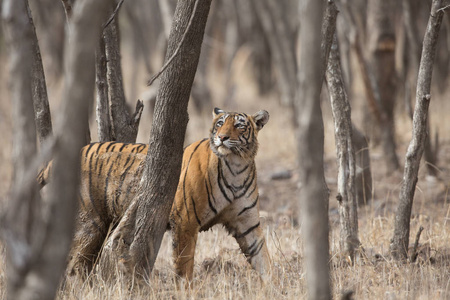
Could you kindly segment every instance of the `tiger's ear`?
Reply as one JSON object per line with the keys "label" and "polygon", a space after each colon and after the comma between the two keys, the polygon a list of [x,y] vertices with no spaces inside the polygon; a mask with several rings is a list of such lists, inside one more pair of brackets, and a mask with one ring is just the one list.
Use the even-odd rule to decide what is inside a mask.
{"label": "tiger's ear", "polygon": [[257,130],[261,130],[268,121],[269,119],[269,114],[266,110],[262,110],[256,113],[252,116],[257,127]]}
{"label": "tiger's ear", "polygon": [[220,114],[225,112],[221,109],[216,107],[215,107],[213,111],[213,118],[215,118]]}

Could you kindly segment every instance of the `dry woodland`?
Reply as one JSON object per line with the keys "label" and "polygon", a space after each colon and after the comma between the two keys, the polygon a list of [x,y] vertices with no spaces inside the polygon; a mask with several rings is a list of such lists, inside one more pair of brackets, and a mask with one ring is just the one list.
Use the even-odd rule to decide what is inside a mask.
{"label": "dry woodland", "polygon": [[[150,282],[141,283],[135,282],[130,286],[121,282],[103,282],[93,275],[85,282],[67,280],[58,294],[58,299],[211,299],[258,299],[274,297],[281,299],[306,298],[305,275],[302,265],[302,248],[301,221],[298,217],[298,196],[301,191],[301,186],[296,177],[296,156],[294,131],[289,121],[290,111],[282,107],[271,97],[259,98],[243,69],[235,105],[229,109],[251,112],[264,108],[270,112],[272,118],[259,135],[260,147],[257,161],[262,217],[268,246],[274,268],[277,272],[278,282],[262,285],[257,275],[247,263],[234,239],[218,226],[199,235],[196,251],[193,287],[189,290],[177,289],[171,254],[171,236],[166,232]],[[432,128],[439,130],[441,144],[438,157],[438,177],[428,177],[425,167],[421,166],[412,215],[410,240],[412,244],[420,226],[424,227],[420,240],[418,257],[415,263],[398,264],[389,257],[389,243],[393,232],[394,214],[397,204],[402,175],[401,170],[387,177],[380,161],[380,150],[375,146],[370,150],[373,176],[373,201],[359,208],[359,235],[363,248],[354,266],[339,252],[339,223],[335,195],[337,170],[334,145],[333,124],[328,102],[323,101],[325,131],[325,166],[327,183],[330,189],[330,266],[334,299],[343,294],[352,292],[356,299],[448,299],[450,295],[450,250],[448,243],[450,236],[450,168],[450,138],[449,134],[450,122],[445,116],[450,106],[443,95],[436,98],[436,103],[431,103],[431,116]],[[212,115],[208,111],[201,114],[191,111],[186,144],[207,135]],[[6,199],[11,173],[9,136],[5,134],[1,136],[4,147],[1,153],[1,200]],[[398,153],[400,157],[404,156],[410,135],[411,121],[399,112],[397,120]],[[5,280],[4,251],[2,246],[0,281],[1,297],[5,296]],[[2,101],[2,128],[8,125],[7,111],[9,103]],[[144,119],[141,125],[143,137],[148,129],[149,120]],[[277,180],[272,178],[285,173],[290,174],[290,178]]]}
{"label": "dry woodland", "polygon": [[[292,121],[295,117],[292,108],[282,103],[280,95],[275,88],[264,95],[259,95],[254,68],[249,57],[251,50],[241,47],[235,54],[228,73],[223,71],[223,42],[208,36],[205,41],[213,50],[207,63],[208,76],[195,79],[205,81],[211,92],[211,102],[199,109],[191,100],[189,104],[189,120],[184,145],[208,136],[214,107],[253,114],[263,108],[270,113],[270,121],[259,134],[259,151],[256,159],[260,197],[261,221],[275,274],[273,281],[263,284],[258,275],[247,262],[234,239],[220,225],[199,234],[196,250],[193,282],[187,289],[179,288],[172,261],[172,241],[168,231],[164,236],[151,277],[146,282],[135,280],[131,282],[123,279],[118,272],[115,281],[104,281],[94,272],[84,281],[78,278],[63,279],[56,299],[66,300],[85,299],[99,300],[108,299],[307,299],[306,275],[303,263],[304,254],[299,199],[302,189],[298,171],[296,131]],[[392,259],[388,249],[394,230],[394,217],[398,204],[406,152],[411,139],[412,123],[404,104],[402,92],[398,92],[394,115],[396,151],[401,167],[393,172],[388,171],[383,158],[384,153],[379,141],[368,140],[372,173],[372,199],[358,208],[358,233],[361,244],[354,262],[341,253],[338,204],[336,199],[337,171],[334,124],[326,86],[322,87],[321,101],[325,134],[324,165],[326,182],[330,191],[329,206],[330,275],[333,299],[439,299],[450,299],[450,117],[450,92],[448,79],[444,89],[433,86],[429,114],[431,136],[439,134],[439,145],[437,153],[436,176],[430,176],[423,159],[420,167],[411,218],[410,249],[411,254],[418,230],[423,227],[417,249],[417,257],[414,262],[401,263]],[[151,76],[142,63],[138,63],[125,33],[122,42],[122,62],[125,91],[130,107],[134,107],[137,98],[145,100],[137,141],[148,144],[152,121],[152,101],[145,97],[155,88],[147,87],[146,82]],[[12,135],[11,104],[8,97],[8,69],[1,67],[0,72],[0,145],[0,211],[8,199],[12,175]],[[364,128],[366,117],[364,113],[365,91],[356,61],[350,61],[354,76],[350,101],[352,108],[352,119],[358,128]],[[57,76],[49,76],[47,82],[53,118],[56,119],[62,93],[63,80]],[[7,279],[5,249],[0,240],[0,299],[6,298],[6,283]],[[94,111],[90,119],[92,141],[98,141]],[[5,66],[7,62],[4,46],[0,44],[0,65]],[[44,68],[49,68],[52,62],[49,55],[43,53]],[[160,62],[160,57],[152,57],[155,61]]]}

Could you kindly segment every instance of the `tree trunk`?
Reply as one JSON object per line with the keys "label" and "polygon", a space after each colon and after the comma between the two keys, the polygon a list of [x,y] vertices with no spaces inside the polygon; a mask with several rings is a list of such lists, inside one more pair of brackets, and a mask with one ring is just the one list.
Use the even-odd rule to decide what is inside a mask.
{"label": "tree trunk", "polygon": [[53,171],[54,177],[50,186],[49,197],[46,201],[40,201],[37,185],[24,183],[32,171],[33,179],[38,170],[30,166],[37,164],[33,161],[36,148],[36,138],[33,120],[31,78],[35,46],[32,43],[32,28],[27,12],[27,2],[23,0],[3,1],[3,17],[5,21],[11,53],[11,95],[14,100],[16,125],[14,134],[15,140],[14,158],[15,166],[14,182],[8,212],[3,220],[2,237],[6,240],[8,260],[8,299],[53,299],[66,264],[66,258],[70,246],[75,217],[78,189],[79,151],[84,143],[87,122],[89,98],[92,98],[93,82],[93,56],[96,40],[99,35],[104,1],[87,1],[79,0],[75,8],[70,41],[66,52],[67,64],[66,85],[63,97],[64,101],[60,127],[56,127],[57,150],[54,158]]}
{"label": "tree trunk", "polygon": [[32,230],[39,223],[39,219],[35,216],[40,200],[37,186],[33,185],[22,191],[23,179],[26,175],[36,153],[36,133],[34,119],[32,91],[32,85],[33,53],[35,49],[33,42],[33,31],[28,14],[28,1],[7,0],[3,2],[2,15],[6,40],[9,49],[10,94],[13,106],[13,150],[12,154],[13,166],[13,181],[10,193],[10,198],[6,211],[2,216],[2,238],[6,243],[6,255],[7,264],[6,268],[8,284],[7,299],[25,299],[31,295],[33,291],[32,286],[26,283],[27,278],[34,269],[30,268],[33,258],[32,248],[36,243]]}
{"label": "tree trunk", "polygon": [[152,269],[165,231],[167,227],[169,214],[177,187],[182,158],[184,137],[188,119],[187,108],[189,97],[199,58],[203,36],[211,0],[202,1],[196,0],[179,0],[176,9],[172,25],[166,60],[170,58],[179,46],[179,52],[162,75],[161,82],[157,97],[149,147],[143,178],[136,197],[132,202],[117,226],[107,241],[100,260],[101,269],[105,272],[107,276],[112,275],[118,262],[122,270],[142,276],[147,276]]}
{"label": "tree trunk", "polygon": [[424,149],[427,132],[428,109],[431,98],[430,94],[433,65],[436,53],[436,46],[440,27],[443,19],[442,0],[433,0],[430,16],[424,38],[417,85],[416,98],[416,104],[414,109],[412,138],[407,151],[402,185],[399,197],[400,202],[396,212],[394,234],[391,241],[390,250],[393,257],[398,260],[404,260],[408,257],[408,253],[410,226],[410,220],[413,201],[417,181],[420,162]]}
{"label": "tree trunk", "polygon": [[107,78],[109,97],[110,113],[113,135],[115,141],[135,143],[136,139],[143,107],[143,103],[140,101],[137,102],[135,114],[130,116],[126,103],[125,94],[123,87],[123,83],[121,63],[120,46],[120,39],[118,21],[118,16],[116,15],[112,21],[104,30],[103,36],[105,48],[107,67]]}
{"label": "tree trunk", "polygon": [[297,136],[299,155],[299,171],[302,188],[300,195],[300,200],[302,227],[302,233],[304,237],[305,257],[305,266],[307,274],[308,299],[331,299],[331,292],[328,260],[329,262],[328,219],[327,211],[328,195],[324,190],[323,180],[324,176],[323,162],[324,144],[324,136],[322,114],[320,106],[320,93],[322,85],[323,75],[321,70],[322,62],[316,58],[321,49],[321,30],[323,11],[323,1],[300,1],[302,9],[300,15],[301,24],[300,31],[300,43],[299,88],[297,102],[297,119],[299,127]]}
{"label": "tree trunk", "polygon": [[[416,79],[418,74],[420,55],[419,48],[420,44],[416,22],[412,20],[417,20],[418,16],[411,6],[411,0],[403,0],[402,3],[404,25],[407,37],[407,55],[409,69],[405,71],[405,81],[410,84],[406,84],[405,91],[408,93],[405,95],[410,95],[409,89],[417,88],[414,82]],[[424,160],[425,158],[428,173],[433,176],[437,176],[437,170],[436,165],[437,159],[437,155],[436,147],[433,147],[431,141],[431,136],[427,133],[424,152]],[[411,120],[413,116],[411,109],[410,98],[405,96],[407,103],[407,107],[411,113],[410,114]],[[430,132],[429,120],[427,125],[428,133]]]}
{"label": "tree trunk", "polygon": [[36,127],[39,140],[41,144],[46,138],[52,134],[52,123],[50,109],[48,99],[47,89],[41,54],[32,17],[28,8],[27,12],[31,29],[31,37],[34,49],[33,52],[32,86],[32,92]]}
{"label": "tree trunk", "polygon": [[332,48],[330,54],[326,76],[330,96],[335,126],[335,136],[338,161],[338,168],[337,198],[339,206],[340,224],[340,241],[341,251],[354,262],[355,252],[360,243],[358,237],[358,227],[357,206],[355,190],[355,155],[353,147],[351,110],[344,87],[340,63],[338,44],[336,36],[335,36]]}
{"label": "tree trunk", "polygon": [[368,40],[369,62],[372,72],[372,76],[371,80],[376,82],[378,89],[374,90],[379,94],[376,98],[379,102],[379,106],[383,117],[378,124],[380,139],[382,145],[387,172],[390,173],[398,169],[400,166],[396,152],[394,121],[394,112],[397,82],[395,66],[395,49],[396,45],[395,28],[395,21],[397,4],[395,0],[368,0],[368,17],[367,21],[368,27],[372,29],[368,31]]}
{"label": "tree trunk", "polygon": [[109,92],[107,78],[107,60],[105,50],[105,43],[103,38],[101,37],[98,44],[96,51],[96,117],[98,134],[98,138],[99,142],[103,142],[110,141],[114,140],[111,123],[109,107]]}

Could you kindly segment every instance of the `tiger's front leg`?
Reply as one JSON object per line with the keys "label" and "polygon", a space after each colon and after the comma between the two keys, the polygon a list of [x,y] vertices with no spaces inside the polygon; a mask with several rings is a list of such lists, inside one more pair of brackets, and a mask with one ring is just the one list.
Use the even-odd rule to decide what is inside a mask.
{"label": "tiger's front leg", "polygon": [[173,255],[175,266],[176,274],[182,278],[191,281],[193,277],[194,261],[195,250],[198,234],[198,230],[191,230],[182,226],[177,226],[173,228]]}
{"label": "tiger's front leg", "polygon": [[253,269],[257,271],[265,282],[271,278],[271,262],[264,236],[260,225],[259,214],[256,208],[252,210],[244,210],[238,215],[237,222],[234,222],[232,226],[226,225],[226,226],[233,234],[242,251],[253,268]]}

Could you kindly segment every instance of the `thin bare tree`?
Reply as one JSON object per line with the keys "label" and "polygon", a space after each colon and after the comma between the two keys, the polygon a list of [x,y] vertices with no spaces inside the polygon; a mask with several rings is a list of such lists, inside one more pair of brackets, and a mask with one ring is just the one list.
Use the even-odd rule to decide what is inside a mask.
{"label": "thin bare tree", "polygon": [[353,261],[355,256],[355,252],[360,243],[358,237],[358,224],[357,203],[355,189],[355,169],[356,161],[353,144],[353,132],[351,118],[351,109],[344,86],[339,55],[338,42],[335,36],[328,63],[326,75],[335,126],[335,136],[338,166],[337,200],[338,200],[340,220],[340,241],[341,251]]}
{"label": "thin bare tree", "polygon": [[152,269],[159,250],[163,235],[167,227],[169,215],[178,182],[180,172],[185,132],[188,120],[187,107],[191,89],[199,59],[202,41],[210,6],[211,0],[202,1],[196,0],[179,0],[176,9],[171,29],[166,60],[166,69],[162,73],[161,81],[156,102],[147,158],[143,176],[137,195],[133,200],[116,228],[109,237],[100,258],[100,269],[110,275],[114,272],[118,263],[121,270],[142,276],[147,276]]}
{"label": "thin bare tree", "polygon": [[78,0],[75,7],[73,27],[70,32],[69,45],[66,52],[66,79],[60,123],[55,130],[56,141],[53,169],[54,179],[49,188],[49,198],[41,202],[34,178],[37,173],[38,161],[35,157],[36,149],[36,137],[32,99],[32,73],[36,47],[33,43],[33,30],[28,13],[28,4],[26,0],[3,1],[2,16],[6,24],[5,29],[10,51],[11,96],[14,101],[14,177],[10,200],[6,212],[2,217],[2,235],[7,247],[8,299],[53,299],[65,268],[67,254],[70,247],[75,218],[79,161],[79,151],[84,143],[84,136],[87,123],[89,100],[92,96],[94,70],[94,52],[96,40],[99,36],[105,1]]}
{"label": "thin bare tree", "polygon": [[141,116],[143,109],[143,105],[142,101],[137,100],[136,109],[134,114],[130,114],[127,107],[123,82],[122,74],[120,48],[120,35],[118,17],[120,6],[122,2],[116,0],[116,9],[113,11],[111,6],[110,14],[114,14],[108,23],[103,33],[103,38],[105,47],[107,84],[108,84],[109,108],[110,123],[112,126],[111,130],[114,141],[135,143],[137,135]]}
{"label": "thin bare tree", "polygon": [[427,133],[428,110],[431,98],[430,94],[433,65],[435,59],[437,42],[440,28],[443,18],[442,0],[433,0],[430,16],[424,38],[417,85],[416,96],[416,104],[414,109],[412,138],[407,151],[402,185],[399,197],[399,205],[396,211],[394,233],[391,241],[390,250],[393,257],[398,260],[405,260],[408,256],[411,211],[417,182],[420,163],[424,150]]}
{"label": "thin bare tree", "polygon": [[33,53],[32,85],[32,93],[36,126],[39,140],[42,145],[43,141],[52,134],[52,122],[49,103],[48,100],[47,88],[43,64],[35,28],[30,9],[28,9],[28,14],[31,31],[30,39],[32,39],[32,43],[34,48]]}
{"label": "thin bare tree", "polygon": [[320,1],[308,0],[310,1],[300,1],[300,55],[298,71],[299,87],[297,99],[297,121],[299,126],[297,135],[299,156],[299,171],[302,188],[300,195],[300,200],[302,227],[302,232],[304,237],[305,265],[307,276],[308,299],[331,299],[331,292],[328,262],[329,258],[328,223],[327,206],[328,202],[328,192],[324,188],[323,180],[324,176],[323,162],[324,146],[324,134],[322,114],[320,106],[320,93],[323,80],[322,61],[316,58],[321,49],[321,31],[324,2]]}

